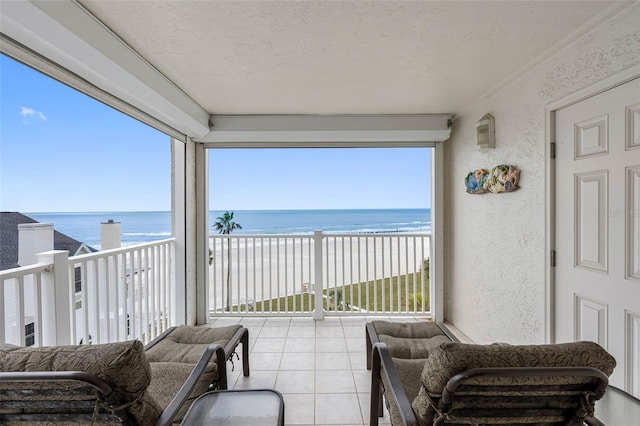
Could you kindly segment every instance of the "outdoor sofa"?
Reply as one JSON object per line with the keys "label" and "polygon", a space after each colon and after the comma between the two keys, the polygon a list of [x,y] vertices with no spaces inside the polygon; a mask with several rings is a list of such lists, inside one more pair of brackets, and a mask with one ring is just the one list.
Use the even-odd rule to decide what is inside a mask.
{"label": "outdoor sofa", "polygon": [[[380,389],[384,394],[392,425],[450,425],[454,424],[495,425],[531,424],[540,425],[602,425],[593,415],[595,402],[603,397],[609,378],[616,364],[615,358],[594,342],[580,342],[550,345],[472,345],[453,341],[443,342],[435,346],[428,344],[437,334],[418,344],[397,336],[412,328],[414,333],[422,327],[434,331],[435,323],[400,325],[396,323],[379,324],[367,328],[367,342],[373,341],[370,364],[372,370],[370,414],[370,425],[377,425],[382,412]],[[396,334],[395,338],[378,334],[375,330]]]}
{"label": "outdoor sofa", "polygon": [[0,424],[112,424],[135,425],[167,425],[180,421],[194,399],[210,389],[227,389],[226,360],[231,358],[238,345],[242,342],[244,375],[249,375],[248,352],[248,330],[240,325],[218,328],[185,326],[173,327],[145,346],[139,340],[93,345],[76,345],[45,347],[21,347],[0,343]]}

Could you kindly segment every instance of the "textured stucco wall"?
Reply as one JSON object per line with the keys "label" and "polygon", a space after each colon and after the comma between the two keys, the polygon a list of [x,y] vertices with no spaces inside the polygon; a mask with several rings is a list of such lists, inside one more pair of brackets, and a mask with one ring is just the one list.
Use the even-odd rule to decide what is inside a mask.
{"label": "textured stucco wall", "polygon": [[[515,81],[484,97],[456,115],[452,137],[445,145],[446,182],[445,187],[445,317],[469,337],[479,343],[502,341],[513,343],[542,343],[545,339],[545,261],[548,255],[545,251],[545,107],[550,103],[624,70],[640,62],[640,3],[636,2],[583,36]],[[500,164],[514,164],[521,169],[521,189],[513,193],[472,195],[465,193],[464,180],[467,173],[478,168],[490,168]],[[486,113],[492,113],[496,123],[496,149],[486,153],[477,151],[475,123]]]}

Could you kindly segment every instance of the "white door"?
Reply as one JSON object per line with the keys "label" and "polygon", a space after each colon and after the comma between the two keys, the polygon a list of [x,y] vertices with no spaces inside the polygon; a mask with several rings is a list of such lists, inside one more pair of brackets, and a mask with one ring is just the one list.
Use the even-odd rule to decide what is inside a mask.
{"label": "white door", "polygon": [[555,301],[556,342],[586,340],[595,341],[608,350],[617,360],[617,366],[610,380],[611,384],[640,398],[640,78],[639,78],[557,111],[556,116],[556,244]]}

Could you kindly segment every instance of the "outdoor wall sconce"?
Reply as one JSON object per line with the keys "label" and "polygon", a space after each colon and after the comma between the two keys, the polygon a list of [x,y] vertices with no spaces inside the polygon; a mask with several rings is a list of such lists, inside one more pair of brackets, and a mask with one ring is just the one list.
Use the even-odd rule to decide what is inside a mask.
{"label": "outdoor wall sconce", "polygon": [[495,148],[495,128],[494,117],[490,114],[486,114],[476,123],[477,135],[477,147],[482,153]]}

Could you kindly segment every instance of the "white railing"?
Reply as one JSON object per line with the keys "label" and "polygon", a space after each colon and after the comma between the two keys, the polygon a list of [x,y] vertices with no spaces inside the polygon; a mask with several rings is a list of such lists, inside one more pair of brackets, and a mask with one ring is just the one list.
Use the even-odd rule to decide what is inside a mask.
{"label": "white railing", "polygon": [[430,290],[428,274],[428,263],[431,238],[430,234],[325,234],[319,231],[311,235],[210,235],[209,303],[211,315],[240,314],[277,314],[308,315],[313,312],[316,318],[326,314],[386,314],[384,315],[430,314]]}
{"label": "white railing", "polygon": [[67,258],[67,251],[54,251],[38,254],[38,264],[0,272],[0,341],[22,345],[29,344],[42,345],[84,343],[102,343],[132,339],[139,339],[146,343],[165,330],[174,319],[173,292],[175,285],[174,256],[175,239],[168,239],[149,243],[109,250]]}
{"label": "white railing", "polygon": [[[46,345],[70,343],[70,307],[68,302],[61,307],[57,303],[54,270],[55,263],[62,267],[66,266],[67,252],[49,252],[38,255],[37,264],[12,269],[0,272],[0,342],[8,342],[22,346],[35,344],[39,345]],[[68,301],[69,289],[63,284],[59,289],[61,293],[66,292]],[[57,310],[61,310],[60,316],[64,316],[65,308],[67,313],[65,318],[58,319]]]}

